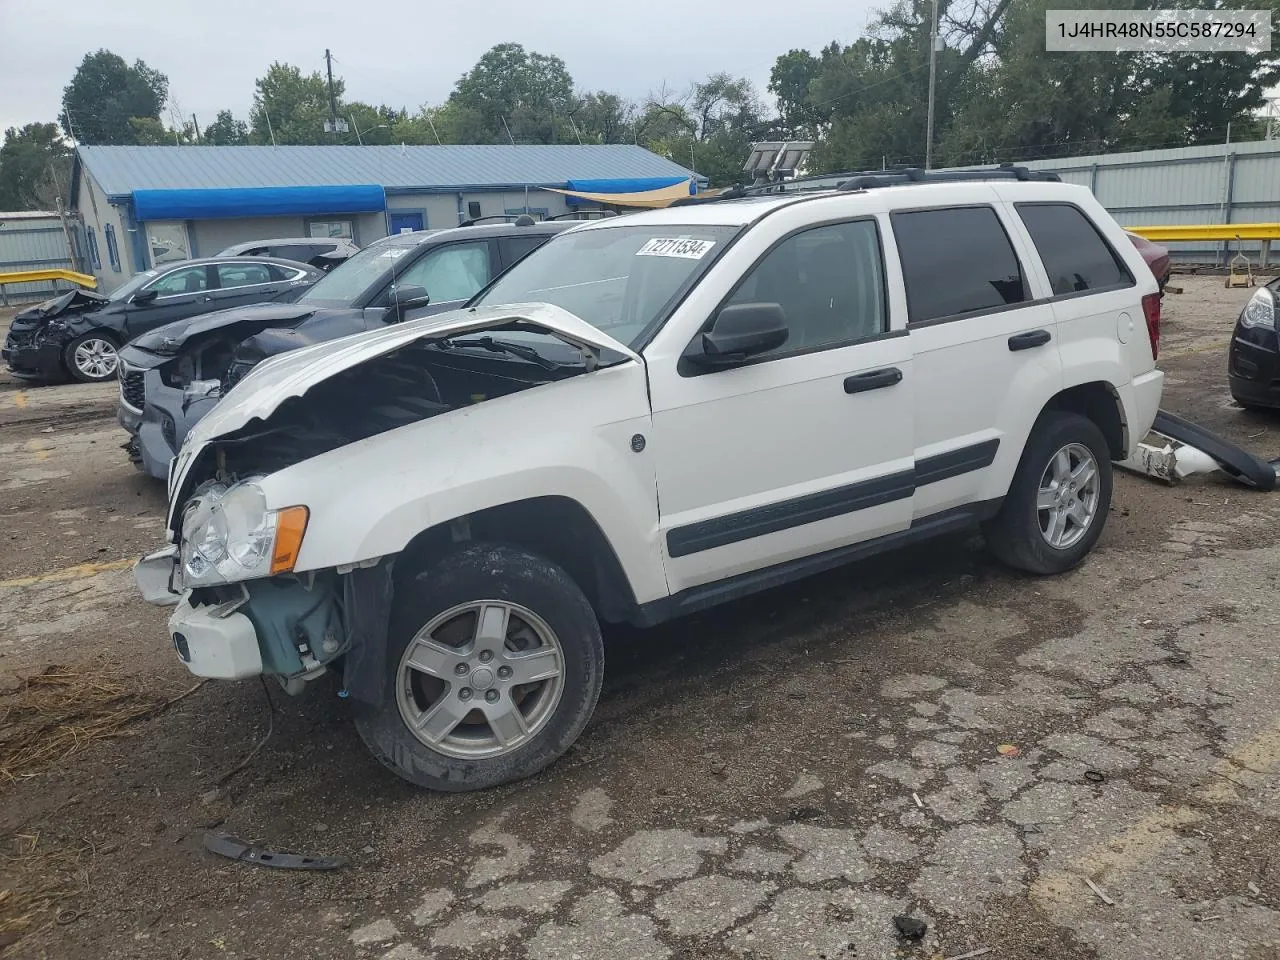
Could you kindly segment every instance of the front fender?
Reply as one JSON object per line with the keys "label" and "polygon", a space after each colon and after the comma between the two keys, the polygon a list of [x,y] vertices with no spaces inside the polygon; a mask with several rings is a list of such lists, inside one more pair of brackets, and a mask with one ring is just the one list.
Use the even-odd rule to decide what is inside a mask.
{"label": "front fender", "polygon": [[307,505],[311,515],[295,570],[300,572],[350,564],[399,553],[419,532],[480,510],[537,497],[563,497],[576,501],[596,522],[613,547],[638,603],[667,595],[659,545],[655,467],[648,451],[633,452],[631,438],[648,430],[651,420],[643,365],[634,361],[459,409],[345,446],[273,473],[262,482],[269,506]]}

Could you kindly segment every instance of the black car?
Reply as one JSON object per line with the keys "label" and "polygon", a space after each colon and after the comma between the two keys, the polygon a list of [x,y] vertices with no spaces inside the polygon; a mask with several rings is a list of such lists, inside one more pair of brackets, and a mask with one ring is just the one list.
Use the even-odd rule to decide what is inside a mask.
{"label": "black car", "polygon": [[94,382],[116,379],[119,345],[165,324],[231,307],[267,301],[289,301],[325,275],[313,267],[286,259],[260,258],[215,258],[179,261],[140,273],[107,296],[78,288],[16,314],[0,355],[15,376],[30,379]]}
{"label": "black car", "polygon": [[344,238],[282,238],[275,239],[248,241],[233,245],[219,252],[217,257],[272,257],[302,262],[321,270],[328,271],[358,253],[360,248],[351,240]]}
{"label": "black car", "polygon": [[160,328],[127,344],[120,352],[120,396],[116,419],[132,435],[125,447],[136,466],[151,475],[162,479],[188,430],[211,409],[225,390],[265,356],[460,307],[504,270],[573,222],[535,222],[526,217],[512,224],[467,226],[394,235],[370,244],[289,304],[263,304],[220,312]]}
{"label": "black car", "polygon": [[1258,289],[1242,311],[1235,325],[1229,351],[1228,368],[1230,391],[1235,400],[1243,407],[1280,409],[1280,305],[1280,277]]}

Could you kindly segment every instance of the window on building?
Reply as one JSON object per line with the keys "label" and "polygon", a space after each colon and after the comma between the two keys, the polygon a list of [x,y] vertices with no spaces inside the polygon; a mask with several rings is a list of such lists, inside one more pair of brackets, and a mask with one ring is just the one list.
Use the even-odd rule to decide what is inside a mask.
{"label": "window on building", "polygon": [[94,269],[101,269],[101,262],[95,227],[89,226],[86,230],[88,251],[91,262]]}
{"label": "window on building", "polygon": [[468,217],[471,219],[475,219],[481,217],[481,203],[478,201],[468,201]]}
{"label": "window on building", "polygon": [[1050,280],[1053,293],[1057,295],[1089,290],[1132,285],[1134,281],[1118,256],[1079,209],[1068,204],[1027,204],[1016,204],[1016,208],[1035,244]]}
{"label": "window on building", "polygon": [[241,264],[221,264],[217,265],[220,288],[230,288],[271,283],[272,279],[270,272],[265,265],[256,263],[245,263]]}
{"label": "window on building", "polygon": [[1029,299],[1021,267],[1009,239],[993,208],[987,207],[966,207],[892,213],[891,219],[902,264],[907,297],[909,322],[919,322],[1003,307]]}
{"label": "window on building", "polygon": [[753,268],[725,305],[762,302],[781,304],[790,330],[787,341],[774,352],[779,355],[858,341],[887,331],[882,254],[875,221],[861,220],[806,230],[783,241]]}
{"label": "window on building", "polygon": [[114,226],[110,224],[104,225],[104,236],[107,248],[109,262],[111,267],[114,272],[121,272],[121,264]]}
{"label": "window on building", "polygon": [[354,239],[353,222],[349,220],[330,220],[328,221],[311,221],[308,226],[308,237],[328,237]]}

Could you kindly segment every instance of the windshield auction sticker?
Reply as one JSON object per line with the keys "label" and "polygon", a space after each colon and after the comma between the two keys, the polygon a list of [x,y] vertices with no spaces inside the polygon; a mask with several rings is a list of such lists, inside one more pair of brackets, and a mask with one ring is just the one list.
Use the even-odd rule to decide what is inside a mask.
{"label": "windshield auction sticker", "polygon": [[710,240],[684,239],[675,238],[671,239],[655,238],[646,242],[637,252],[636,256],[654,256],[673,257],[698,260],[702,259],[715,245],[715,241]]}
{"label": "windshield auction sticker", "polygon": [[1166,9],[1162,10],[1060,10],[1046,10],[1046,52],[1158,52],[1181,53],[1210,52],[1240,52],[1254,54],[1272,51],[1271,10]]}

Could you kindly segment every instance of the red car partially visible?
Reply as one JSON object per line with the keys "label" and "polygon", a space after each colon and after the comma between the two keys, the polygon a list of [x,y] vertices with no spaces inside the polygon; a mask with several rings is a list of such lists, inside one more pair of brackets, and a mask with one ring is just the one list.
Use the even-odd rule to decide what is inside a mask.
{"label": "red car partially visible", "polygon": [[1169,252],[1167,248],[1152,242],[1137,234],[1125,230],[1128,236],[1152,272],[1158,283],[1162,294],[1169,277],[1171,269]]}

